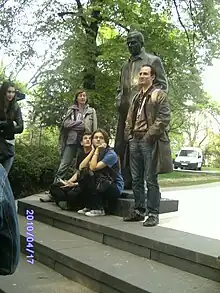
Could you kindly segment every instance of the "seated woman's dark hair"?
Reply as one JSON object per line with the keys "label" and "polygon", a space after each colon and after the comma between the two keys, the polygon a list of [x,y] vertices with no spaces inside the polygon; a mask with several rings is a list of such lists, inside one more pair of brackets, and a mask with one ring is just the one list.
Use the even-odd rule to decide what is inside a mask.
{"label": "seated woman's dark hair", "polygon": [[99,128],[93,132],[91,136],[91,141],[92,141],[96,133],[100,133],[98,132],[102,133],[103,136],[106,144],[107,144],[108,147],[109,145],[109,136],[107,132],[103,129],[101,128]]}

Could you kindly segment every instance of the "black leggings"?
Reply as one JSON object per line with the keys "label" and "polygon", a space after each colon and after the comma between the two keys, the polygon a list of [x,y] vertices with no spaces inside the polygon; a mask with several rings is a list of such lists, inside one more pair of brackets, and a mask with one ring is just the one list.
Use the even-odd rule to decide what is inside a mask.
{"label": "black leggings", "polygon": [[95,176],[91,176],[91,177],[84,181],[82,185],[83,187],[82,186],[83,191],[81,195],[83,198],[83,202],[85,203],[85,207],[91,209],[96,210],[105,209],[106,214],[107,213],[112,213],[115,211],[117,203],[117,199],[120,197],[120,193],[115,183],[113,183],[107,188],[105,192],[101,192],[97,191],[96,185],[95,182]]}
{"label": "black leggings", "polygon": [[60,183],[53,183],[50,188],[50,192],[56,203],[58,205],[59,202],[63,201],[67,202],[69,208],[73,210],[77,210],[82,208],[86,204],[83,202],[83,198],[81,195],[81,190],[78,186],[74,187],[69,187],[61,188],[61,186],[64,186]]}
{"label": "black leggings", "polygon": [[50,192],[55,201],[57,205],[61,201],[66,201],[69,208],[73,210],[77,210],[85,207],[89,209],[97,210],[104,209],[106,213],[114,213],[117,204],[117,200],[120,196],[120,193],[115,183],[111,183],[105,192],[98,192],[96,188],[95,176],[86,176],[79,182],[79,186],[73,188],[71,187],[61,188],[62,184],[60,183],[56,183],[52,184],[50,188]]}

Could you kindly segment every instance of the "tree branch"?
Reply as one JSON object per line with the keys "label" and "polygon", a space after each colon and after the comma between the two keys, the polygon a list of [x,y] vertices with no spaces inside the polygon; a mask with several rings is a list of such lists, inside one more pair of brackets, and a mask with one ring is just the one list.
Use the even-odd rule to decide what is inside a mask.
{"label": "tree branch", "polygon": [[121,23],[115,20],[104,18],[103,17],[103,21],[107,22],[111,22],[115,24],[115,25],[120,27],[124,29],[125,31],[129,32],[130,30],[131,29],[127,27]]}
{"label": "tree branch", "polygon": [[205,140],[208,136],[208,133],[206,133],[206,134],[202,140],[200,141],[198,145],[200,146]]}
{"label": "tree branch", "polygon": [[184,30],[187,37],[188,42],[190,51],[191,52],[190,56],[191,54],[191,61],[193,58],[193,53],[191,47],[189,35],[187,30],[185,26],[182,21],[178,7],[176,0],[173,0],[173,1],[175,8],[178,18],[179,22]]}
{"label": "tree branch", "polygon": [[89,32],[89,26],[84,16],[83,15],[83,7],[80,1],[81,0],[76,0],[78,10],[80,13],[80,17],[82,26],[85,28],[87,35]]}
{"label": "tree branch", "polygon": [[6,3],[9,1],[7,0],[3,1],[3,2],[4,3],[0,4],[0,8],[3,8]]}

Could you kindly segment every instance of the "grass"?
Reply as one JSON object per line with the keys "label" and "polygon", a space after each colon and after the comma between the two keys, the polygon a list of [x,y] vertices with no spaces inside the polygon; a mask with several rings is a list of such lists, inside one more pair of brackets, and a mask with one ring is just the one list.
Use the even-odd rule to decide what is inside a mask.
{"label": "grass", "polygon": [[159,182],[161,187],[165,187],[182,186],[187,186],[203,184],[216,182],[220,182],[220,175],[213,175],[196,173],[192,174],[193,173],[175,172],[171,172],[173,173],[159,175]]}
{"label": "grass", "polygon": [[219,171],[220,173],[220,168],[207,167],[203,167],[202,170],[204,171],[208,171],[206,170],[211,171]]}

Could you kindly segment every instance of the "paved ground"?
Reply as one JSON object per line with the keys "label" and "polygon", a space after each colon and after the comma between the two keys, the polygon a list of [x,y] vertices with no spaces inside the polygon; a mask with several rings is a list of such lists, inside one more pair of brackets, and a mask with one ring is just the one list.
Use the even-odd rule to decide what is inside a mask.
{"label": "paved ground", "polygon": [[208,170],[202,169],[201,171],[195,170],[190,170],[184,169],[186,170],[182,169],[178,168],[179,169],[175,169],[174,171],[179,172],[186,172],[191,173],[206,174],[214,174],[219,175],[220,173],[220,171],[216,170]]}
{"label": "paved ground", "polygon": [[167,198],[179,200],[179,211],[174,213],[165,214],[160,216],[160,226],[167,227],[212,238],[219,239],[220,241],[220,231],[219,227],[220,219],[220,182],[218,183],[204,184],[204,185],[192,187],[192,188],[187,187],[180,190],[179,188],[175,190],[166,189],[162,190],[162,196]]}
{"label": "paved ground", "polygon": [[0,293],[95,293],[95,292],[77,283],[67,279],[61,275],[52,270],[40,263],[36,261],[33,265],[26,262],[26,258],[22,253],[19,266],[14,274],[10,276],[0,276]]}

